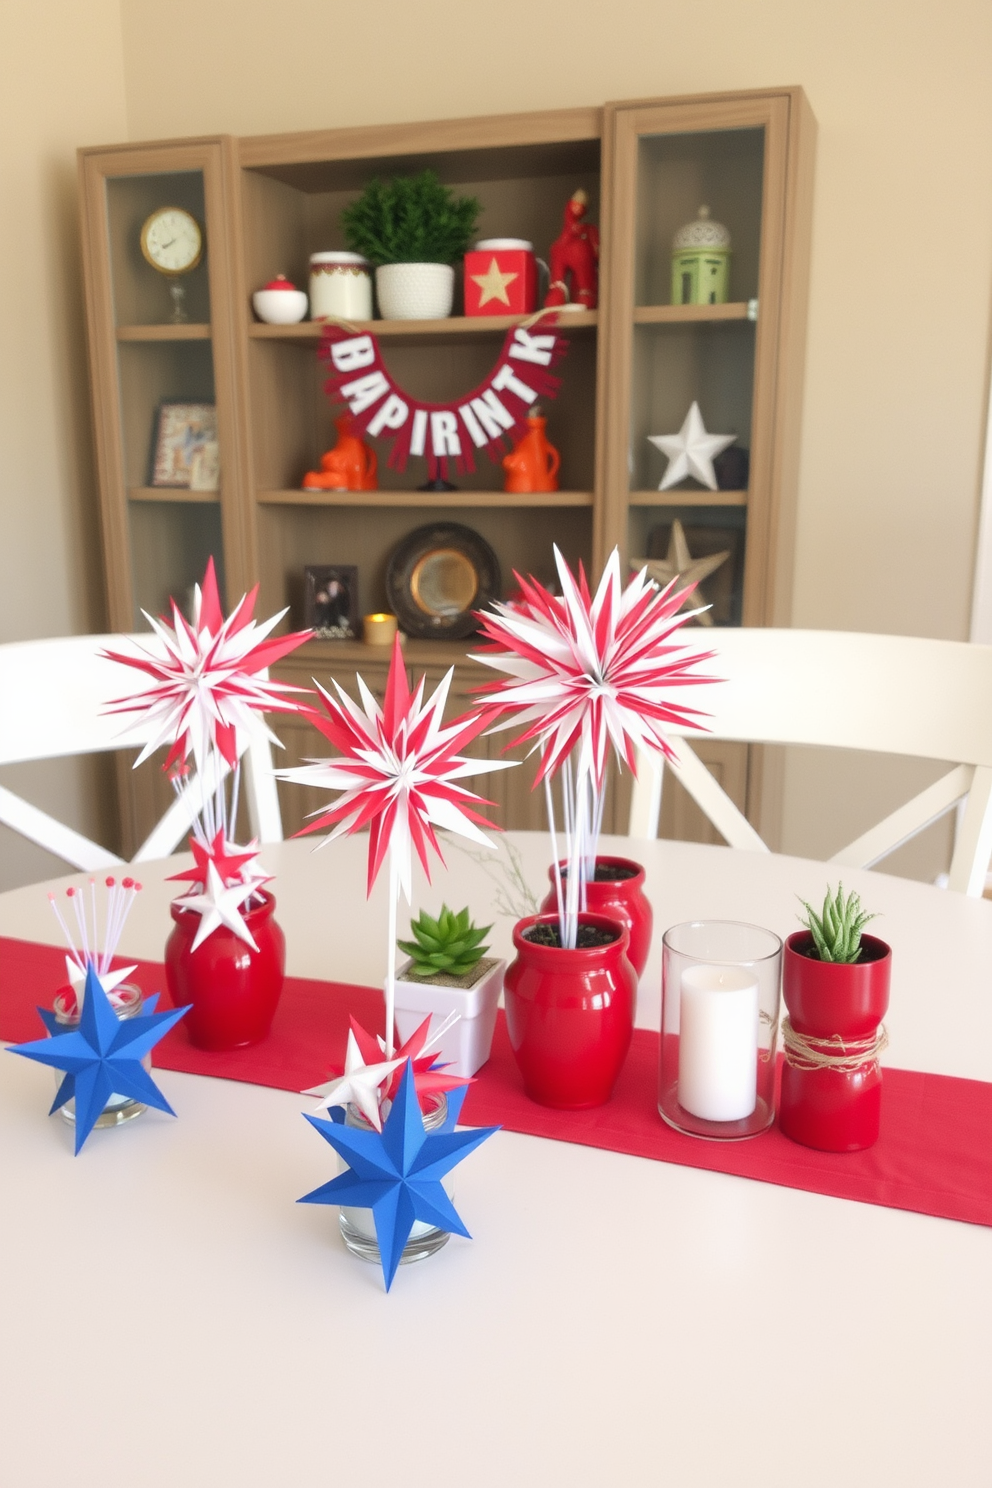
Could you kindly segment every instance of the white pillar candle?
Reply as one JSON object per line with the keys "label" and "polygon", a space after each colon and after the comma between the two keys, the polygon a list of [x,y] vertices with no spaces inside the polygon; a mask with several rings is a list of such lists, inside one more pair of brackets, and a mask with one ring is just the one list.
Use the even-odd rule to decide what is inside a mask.
{"label": "white pillar candle", "polygon": [[683,971],[680,993],[680,1032],[678,1078],[678,1102],[685,1110],[700,1118],[713,1121],[731,1121],[746,1118],[754,1112],[757,1096],[757,1058],[759,1023],[758,984],[755,976],[743,968],[731,966],[694,965]]}

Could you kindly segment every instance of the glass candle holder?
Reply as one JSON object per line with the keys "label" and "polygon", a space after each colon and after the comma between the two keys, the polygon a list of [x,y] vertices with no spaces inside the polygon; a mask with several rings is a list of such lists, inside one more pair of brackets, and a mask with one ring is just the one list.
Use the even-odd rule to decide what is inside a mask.
{"label": "glass candle holder", "polygon": [[[346,1249],[364,1261],[380,1264],[381,1258],[371,1207],[340,1206],[339,1225]],[[401,1256],[400,1265],[415,1262],[434,1254],[447,1243],[450,1233],[423,1221],[415,1221]],[[428,1133],[442,1127],[447,1117],[447,1099],[442,1091],[423,1096],[428,1108],[422,1112],[424,1127]],[[356,1107],[350,1105],[346,1107],[345,1125],[370,1132],[372,1127]],[[449,1177],[444,1177],[442,1184],[450,1199],[454,1197]],[[344,1172],[348,1166],[342,1158],[339,1165]]]}
{"label": "glass candle holder", "polygon": [[774,933],[757,926],[729,921],[703,921],[680,924],[668,930],[663,938],[662,1016],[660,1047],[659,1112],[667,1124],[687,1134],[715,1139],[732,1140],[753,1136],[770,1126],[774,1118],[775,1057],[778,1028],[782,942]]}
{"label": "glass candle holder", "polygon": [[[95,1123],[96,1128],[112,1127],[132,1119],[147,1110],[147,1105],[128,1096],[113,1092]],[[116,1016],[122,1021],[137,1016],[142,1012],[144,1002],[142,990],[133,984],[122,983],[113,990]],[[70,1030],[77,1028],[80,1020],[78,1005],[74,999],[69,1003],[70,991],[57,993],[53,1002],[54,1017],[61,1029]],[[74,1098],[70,1098],[60,1109],[64,1120],[74,1125],[76,1118]],[[55,1086],[60,1088],[64,1075],[64,1071],[55,1070]],[[151,1069],[151,1057],[149,1053],[141,1062],[146,1071]]]}

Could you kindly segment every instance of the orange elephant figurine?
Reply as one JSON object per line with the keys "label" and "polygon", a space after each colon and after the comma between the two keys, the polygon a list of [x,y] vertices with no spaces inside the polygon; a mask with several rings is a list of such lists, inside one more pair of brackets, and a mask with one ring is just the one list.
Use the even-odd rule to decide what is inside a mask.
{"label": "orange elephant figurine", "polygon": [[321,457],[321,468],[319,472],[307,472],[302,483],[303,490],[326,490],[365,491],[377,489],[377,460],[375,452],[354,430],[351,415],[346,413],[335,420],[338,437],[336,445]]}
{"label": "orange elephant figurine", "polygon": [[502,463],[505,471],[504,490],[513,493],[539,493],[557,491],[560,454],[545,436],[546,418],[535,412],[527,417],[528,430],[521,438],[512,452],[504,457]]}

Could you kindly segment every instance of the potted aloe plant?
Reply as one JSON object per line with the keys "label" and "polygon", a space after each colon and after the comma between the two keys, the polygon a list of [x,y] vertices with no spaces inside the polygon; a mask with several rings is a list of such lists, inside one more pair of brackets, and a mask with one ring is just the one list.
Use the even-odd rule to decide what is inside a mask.
{"label": "potted aloe plant", "polygon": [[439,319],[451,314],[455,280],[454,263],[462,258],[472,238],[482,205],[474,197],[457,197],[430,169],[413,176],[371,180],[361,195],[343,211],[341,221],[348,247],[374,265],[380,314],[386,319]]}
{"label": "potted aloe plant", "polygon": [[828,888],[820,914],[804,902],[806,927],[786,940],[783,968],[783,995],[789,1013],[783,1024],[784,1059],[779,1114],[780,1129],[792,1140],[820,1150],[841,1152],[862,1150],[873,1145],[879,1135],[882,1077],[878,1059],[887,1039],[880,1022],[888,1007],[892,953],[887,943],[863,931],[874,915],[866,913],[856,892],[845,895],[840,883],[834,893]]}
{"label": "potted aloe plant", "polygon": [[396,1022],[401,1040],[409,1038],[428,1014],[432,1021],[429,1035],[444,1029],[435,1048],[448,1073],[469,1077],[489,1058],[506,961],[486,956],[489,947],[482,942],[493,926],[476,928],[466,907],[456,914],[444,904],[436,919],[423,911],[411,923],[411,939],[397,941],[398,948],[409,958],[396,980]]}

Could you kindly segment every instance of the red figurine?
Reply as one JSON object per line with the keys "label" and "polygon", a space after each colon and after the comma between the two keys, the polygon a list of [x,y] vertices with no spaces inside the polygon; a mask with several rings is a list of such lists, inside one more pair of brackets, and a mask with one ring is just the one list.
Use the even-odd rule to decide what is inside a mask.
{"label": "red figurine", "polygon": [[550,285],[544,302],[546,307],[562,306],[570,303],[586,309],[593,309],[597,307],[599,240],[598,228],[583,221],[588,208],[588,195],[583,189],[574,192],[565,209],[563,233],[550,247]]}
{"label": "red figurine", "polygon": [[358,491],[377,489],[377,461],[375,451],[355,433],[351,413],[346,413],[334,420],[338,435],[336,447],[322,455],[320,472],[308,472],[304,477],[302,484],[304,490],[319,489]]}

